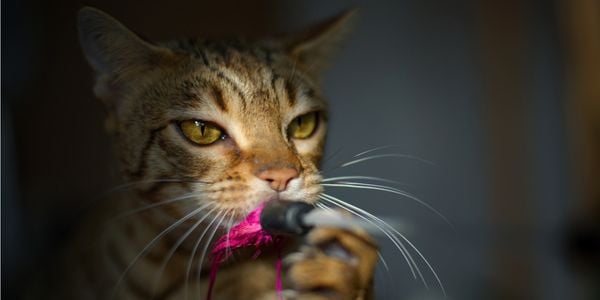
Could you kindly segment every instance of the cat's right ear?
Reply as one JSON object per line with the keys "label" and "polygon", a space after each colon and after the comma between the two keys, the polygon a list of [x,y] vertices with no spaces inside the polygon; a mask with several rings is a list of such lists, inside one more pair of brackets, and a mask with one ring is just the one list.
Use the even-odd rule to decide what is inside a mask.
{"label": "cat's right ear", "polygon": [[335,53],[341,42],[347,35],[349,30],[354,22],[357,11],[355,7],[345,11],[337,15],[312,26],[305,30],[284,39],[283,44],[286,51],[295,62],[300,66],[304,66],[309,73],[318,78],[321,72],[329,65],[332,54]]}
{"label": "cat's right ear", "polygon": [[89,7],[83,7],[78,14],[78,30],[81,47],[86,58],[98,75],[96,86],[96,94],[103,94],[102,90],[111,89],[106,85],[117,85],[132,78],[136,75],[173,59],[173,54],[170,50],[153,45],[143,40],[111,16],[97,9]]}

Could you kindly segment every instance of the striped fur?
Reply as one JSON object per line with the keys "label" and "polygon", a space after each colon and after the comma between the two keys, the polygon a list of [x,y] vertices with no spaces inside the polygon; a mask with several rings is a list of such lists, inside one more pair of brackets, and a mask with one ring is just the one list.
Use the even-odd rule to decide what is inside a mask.
{"label": "striped fur", "polygon": [[[108,107],[107,128],[112,136],[126,181],[133,183],[125,192],[95,208],[66,254],[66,274],[56,282],[53,297],[63,299],[168,299],[203,298],[205,291],[206,253],[201,253],[213,236],[223,234],[228,226],[241,219],[260,202],[273,198],[314,203],[322,190],[318,166],[322,155],[326,131],[326,105],[318,84],[318,73],[334,43],[348,17],[338,17],[296,38],[249,41],[182,40],[156,45],[140,39],[111,17],[95,9],[85,8],[79,14],[80,37],[85,55],[97,74],[95,93]],[[274,299],[273,255],[267,253],[254,261],[243,253],[237,253],[234,263],[224,266],[215,289],[215,299]],[[225,130],[226,138],[208,146],[193,145],[180,133],[178,121],[197,119],[213,122]],[[287,137],[286,127],[296,116],[318,110],[320,120],[316,132],[307,140],[294,140]],[[258,176],[262,171],[292,168],[300,174],[291,180],[284,191],[277,192]],[[351,298],[363,298],[372,268],[348,282],[340,276],[340,284],[353,293],[358,290],[364,291]],[[303,281],[299,277],[289,283],[290,288],[298,287]],[[343,270],[353,268],[341,265]]]}

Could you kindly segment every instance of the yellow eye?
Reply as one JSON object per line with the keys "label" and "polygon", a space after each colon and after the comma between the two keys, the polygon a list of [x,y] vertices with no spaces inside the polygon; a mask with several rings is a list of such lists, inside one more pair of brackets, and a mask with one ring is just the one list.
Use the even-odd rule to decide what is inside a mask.
{"label": "yellow eye", "polygon": [[287,131],[289,137],[296,139],[305,139],[309,137],[313,134],[317,127],[318,123],[318,112],[312,112],[296,117],[289,125]]}
{"label": "yellow eye", "polygon": [[208,145],[213,143],[222,138],[223,134],[222,130],[214,124],[205,122],[200,120],[188,120],[179,123],[179,127],[186,138],[192,142],[199,145]]}

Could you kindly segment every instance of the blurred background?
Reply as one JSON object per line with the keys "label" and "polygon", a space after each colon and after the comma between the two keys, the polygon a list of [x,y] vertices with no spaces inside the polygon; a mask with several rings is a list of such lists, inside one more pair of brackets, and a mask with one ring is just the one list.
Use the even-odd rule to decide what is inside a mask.
{"label": "blurred background", "polygon": [[[109,141],[103,129],[103,105],[92,95],[92,74],[79,49],[75,28],[76,10],[85,5],[99,7],[153,41],[188,36],[261,36],[293,31],[354,6],[360,8],[358,23],[324,79],[324,91],[331,103],[331,125],[325,165],[325,176],[359,175],[384,177],[401,182],[399,186],[442,212],[455,228],[412,200],[381,192],[330,188],[328,192],[381,216],[400,220],[404,232],[430,262],[444,284],[449,299],[600,299],[600,2],[593,0],[551,1],[534,0],[476,1],[463,0],[329,1],[194,1],[4,0],[2,10],[2,297],[15,299],[40,264],[57,251],[82,216],[83,204],[121,182],[111,157]],[[381,240],[383,254],[390,268],[388,273],[381,265],[377,274],[377,299],[436,299],[440,291],[426,265],[420,262],[429,290],[413,278],[408,267],[391,243]],[[362,151],[385,145],[394,145],[369,154],[407,154],[433,163],[424,163],[417,159],[390,157],[370,160],[344,168],[337,167]]]}

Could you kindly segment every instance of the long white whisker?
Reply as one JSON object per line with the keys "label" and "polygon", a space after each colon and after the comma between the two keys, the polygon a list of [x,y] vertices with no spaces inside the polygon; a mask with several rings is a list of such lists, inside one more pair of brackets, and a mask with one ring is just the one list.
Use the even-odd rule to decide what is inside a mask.
{"label": "long white whisker", "polygon": [[[389,268],[387,263],[383,257],[383,256],[381,253],[381,251],[377,251],[377,256],[379,256],[379,259],[383,265],[383,266],[388,273],[390,272],[390,268]],[[328,206],[322,203],[315,203],[315,206],[321,209],[327,210],[331,211],[332,209]]]}
{"label": "long white whisker", "polygon": [[[142,180],[130,182],[127,182],[113,187],[103,193],[103,194],[107,194],[115,192],[132,186],[145,184],[156,183],[173,183],[186,182],[186,181],[179,179],[149,179],[145,180]],[[204,183],[202,182],[197,182],[200,183]]]}
{"label": "long white whisker", "polygon": [[[207,212],[192,226],[182,235],[171,248],[167,254],[157,273],[155,277],[153,286],[154,286],[152,294],[154,296],[157,288],[158,288],[160,281],[168,263],[181,244],[186,240],[189,236],[207,217],[217,209],[217,207],[213,207],[212,209]],[[212,204],[211,202],[206,204]]]}
{"label": "long white whisker", "polygon": [[[319,197],[320,198],[325,201],[343,209],[360,218],[368,222],[376,227],[389,238],[399,251],[402,255],[407,263],[412,274],[415,279],[417,278],[417,272],[424,283],[426,286],[426,284],[416,262],[415,262],[410,253],[402,243],[387,230],[372,220],[368,218],[362,214],[357,210],[352,209],[349,204],[333,196],[322,193]],[[388,224],[383,221],[382,219],[383,224]]]}
{"label": "long white whisker", "polygon": [[380,191],[387,192],[403,196],[413,200],[432,211],[446,222],[450,227],[455,228],[450,221],[440,212],[427,203],[421,200],[415,196],[399,189],[387,186],[374,184],[354,182],[342,182],[340,183],[325,183],[321,184],[322,186],[339,187],[353,188],[358,189],[375,190]]}
{"label": "long white whisker", "polygon": [[400,148],[404,146],[398,145],[382,145],[384,146],[380,146],[363,151],[355,155],[354,156],[354,157],[358,157],[366,154],[369,153],[385,149],[394,148]]}
{"label": "long white whisker", "polygon": [[147,254],[150,248],[154,246],[159,239],[160,239],[175,228],[189,219],[199,213],[209,205],[207,204],[202,206],[183,217],[172,224],[160,233],[154,238],[137,254],[129,265],[125,269],[115,285],[111,299],[114,299],[118,288],[128,273],[143,255]]}
{"label": "long white whisker", "polygon": [[113,187],[103,192],[100,192],[98,195],[94,196],[82,203],[79,209],[84,211],[87,210],[101,202],[104,198],[106,198],[111,194],[123,190],[127,189],[136,185],[154,183],[170,183],[189,182],[193,182],[203,184],[207,184],[208,182],[189,180],[191,181],[185,181],[178,179],[150,179],[146,180],[142,180],[124,183]]}
{"label": "long white whisker", "polygon": [[290,77],[290,81],[293,81],[294,79],[295,74],[298,61],[297,60],[293,60],[292,71],[291,69],[290,75],[291,73]]}
{"label": "long white whisker", "polygon": [[197,240],[191,252],[191,257],[187,266],[186,272],[185,289],[185,299],[187,300],[188,298],[189,284],[189,280],[193,263],[194,258],[197,251],[202,240],[213,224],[220,216],[223,212],[221,211],[217,213],[217,214],[211,221],[204,229],[200,236]]}
{"label": "long white whisker", "polygon": [[108,195],[134,186],[139,185],[154,183],[192,183],[203,184],[207,184],[210,182],[195,180],[178,179],[166,178],[161,178],[157,179],[151,179],[128,182],[115,186],[101,193],[100,195],[96,196],[94,201],[107,196]]}
{"label": "long white whisker", "polygon": [[138,208],[121,213],[112,218],[111,220],[114,220],[133,215],[146,210],[172,203],[188,199],[192,199],[196,197],[201,195],[201,193],[199,192],[191,192],[180,196],[163,201],[151,204]]}
{"label": "long white whisker", "polygon": [[412,155],[400,154],[390,153],[392,154],[381,154],[364,157],[360,158],[341,164],[341,168],[350,166],[359,163],[375,159],[390,157],[407,158],[415,160],[431,165],[436,165],[432,162]]}
{"label": "long white whisker", "polygon": [[327,165],[327,164],[331,162],[334,157],[339,154],[342,148],[340,147],[334,151],[334,152],[323,159],[323,167]]}
{"label": "long white whisker", "polygon": [[381,252],[379,251],[377,251],[378,256],[384,267],[389,274],[389,269],[388,265],[383,256]]}
{"label": "long white whisker", "polygon": [[315,203],[315,206],[321,209],[331,211],[332,209],[326,205],[325,205],[321,203]]}
{"label": "long white whisker", "polygon": [[419,256],[425,263],[436,279],[437,282],[444,296],[447,296],[446,293],[445,289],[437,273],[426,258],[424,256],[418,248],[409,240],[403,235],[399,233],[399,232],[392,228],[391,229],[392,231],[397,234],[411,246],[411,247]]}
{"label": "long white whisker", "polygon": [[335,200],[342,204],[346,205],[369,216],[376,220],[377,220],[387,227],[394,233],[408,243],[411,247],[420,257],[425,263],[434,276],[444,296],[446,296],[446,292],[444,287],[437,273],[426,258],[424,256],[413,243],[409,240],[402,234],[393,227],[388,225],[384,221],[377,217],[362,209],[329,195],[324,195],[329,197],[331,200]]}
{"label": "long white whisker", "polygon": [[198,265],[198,279],[197,277],[199,287],[201,284],[201,271],[202,265],[207,254],[208,249],[215,235],[221,224],[224,220],[226,216],[227,215],[223,214],[219,221],[210,233],[209,238],[203,248],[203,250],[200,256],[200,261]]}
{"label": "long white whisker", "polygon": [[231,218],[230,216],[227,226],[226,224],[227,229],[226,238],[226,256],[228,256],[228,253],[231,253],[230,244],[230,230],[233,225],[233,219],[235,215],[235,211],[231,211]]}
{"label": "long white whisker", "polygon": [[[390,269],[389,271],[389,267],[382,254],[380,251],[377,251],[378,256],[382,263],[385,269],[387,274],[389,275]],[[332,209],[326,205],[322,203],[315,203],[315,206],[321,209],[327,210],[331,211]],[[406,260],[408,265],[414,278],[416,279],[416,275],[413,269],[413,267],[411,263],[407,260]],[[347,211],[348,211],[348,209],[339,205],[333,204],[335,205]],[[327,202],[328,203],[332,203],[326,199],[320,199]],[[406,259],[406,257],[402,251],[401,249],[400,251],[405,258]],[[380,231],[382,231],[383,233],[383,229],[378,227]],[[393,240],[391,241],[395,244]],[[388,238],[390,238],[389,235]]]}
{"label": "long white whisker", "polygon": [[324,178],[321,182],[327,183],[328,182],[334,182],[344,180],[357,180],[355,179],[362,180],[368,180],[385,182],[395,184],[400,184],[399,182],[392,180],[378,177],[368,176],[336,176],[338,177],[334,177]]}
{"label": "long white whisker", "polygon": [[[384,267],[384,268],[383,272],[381,269],[376,269],[376,272],[379,271],[379,275],[381,275],[382,280],[386,279],[386,283],[382,285],[384,288],[381,289],[379,295],[384,297],[385,298],[389,298],[390,294],[389,293],[390,290],[393,290],[394,294],[396,292],[395,285],[391,282],[393,282],[391,273],[390,272],[387,264],[383,257],[382,253],[378,251],[378,255]],[[390,287],[386,289],[385,287],[386,287]],[[383,292],[383,296],[382,294],[381,292]]]}

